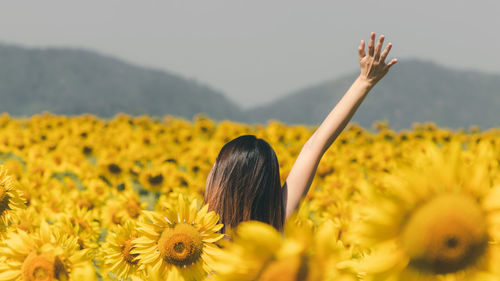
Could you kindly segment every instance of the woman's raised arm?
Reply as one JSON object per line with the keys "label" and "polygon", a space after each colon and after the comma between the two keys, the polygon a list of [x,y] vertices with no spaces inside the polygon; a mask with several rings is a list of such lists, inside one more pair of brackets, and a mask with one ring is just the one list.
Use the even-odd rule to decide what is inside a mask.
{"label": "woman's raised arm", "polygon": [[382,53],[382,48],[385,36],[381,35],[375,47],[375,34],[371,32],[368,48],[368,53],[365,53],[365,42],[362,40],[359,46],[360,75],[354,82],[338,103],[332,110],[305,144],[295,162],[286,180],[287,193],[286,218],[297,209],[301,200],[307,192],[312,182],[321,158],[326,151],[345,127],[367,94],[371,89],[389,70],[391,66],[395,64],[398,60],[394,59],[386,64],[385,60],[392,46],[390,42]]}

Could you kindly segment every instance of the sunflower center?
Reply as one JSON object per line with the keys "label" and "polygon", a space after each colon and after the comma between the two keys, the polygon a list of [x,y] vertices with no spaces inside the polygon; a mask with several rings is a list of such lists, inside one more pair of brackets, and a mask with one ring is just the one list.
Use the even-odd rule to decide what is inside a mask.
{"label": "sunflower center", "polygon": [[185,244],[182,242],[178,242],[176,243],[175,243],[174,247],[174,251],[180,254],[184,253],[186,249]]}
{"label": "sunflower center", "polygon": [[88,230],[86,229],[90,228],[89,224],[84,220],[80,218],[71,218],[71,222],[73,226],[79,225],[78,226],[83,230]]}
{"label": "sunflower center", "polygon": [[482,256],[486,249],[488,238],[484,216],[477,202],[467,195],[450,194],[436,198],[419,208],[410,218],[403,231],[402,241],[403,247],[410,258],[410,264],[417,269],[434,274],[444,274],[456,272],[476,263],[478,258]]}
{"label": "sunflower center", "polygon": [[82,208],[86,208],[88,210],[92,210],[94,208],[94,204],[93,203],[90,199],[86,198],[83,198],[79,200],[77,204],[78,204],[78,206]]}
{"label": "sunflower center", "polygon": [[89,155],[91,154],[93,150],[92,147],[88,146],[84,146],[82,150],[82,151],[85,155]]}
{"label": "sunflower center", "polygon": [[10,197],[4,187],[0,186],[0,217],[4,212],[4,211],[8,209],[9,208],[8,204],[9,204]]}
{"label": "sunflower center", "polygon": [[22,273],[25,281],[51,281],[55,279],[60,279],[67,276],[65,268],[63,264],[58,257],[54,257],[44,254],[38,254],[33,252],[27,256],[27,257],[24,261],[22,267]]}
{"label": "sunflower center", "polygon": [[148,182],[152,185],[159,185],[163,182],[163,178],[164,179],[162,174],[160,174],[153,176],[149,175],[148,178]]}
{"label": "sunflower center", "polygon": [[109,172],[113,174],[120,174],[122,170],[117,164],[111,163],[113,164],[109,164],[108,167]]}
{"label": "sunflower center", "polygon": [[140,206],[138,202],[134,200],[129,200],[126,205],[126,209],[128,214],[131,218],[137,218],[140,214],[141,207]]}
{"label": "sunflower center", "polygon": [[135,265],[139,262],[137,260],[133,260],[139,255],[137,254],[131,254],[130,252],[132,248],[135,245],[131,242],[132,240],[133,239],[128,239],[130,240],[125,241],[122,246],[122,250],[121,252],[124,260],[128,263],[134,265]]}
{"label": "sunflower center", "polygon": [[446,240],[445,244],[446,242],[446,247],[450,248],[454,248],[458,246],[458,239],[455,237],[450,237]]}
{"label": "sunflower center", "polygon": [[177,225],[173,228],[168,228],[163,231],[159,240],[158,245],[161,255],[166,262],[178,266],[188,266],[198,261],[201,256],[203,245],[201,236],[197,230],[192,226],[187,224],[182,223]]}
{"label": "sunflower center", "polygon": [[116,211],[114,211],[111,216],[111,219],[114,224],[120,224],[122,220],[122,217],[118,215]]}
{"label": "sunflower center", "polygon": [[47,278],[49,275],[46,268],[41,267],[37,267],[36,269],[35,267],[34,273],[33,275],[35,280],[40,280],[47,279]]}

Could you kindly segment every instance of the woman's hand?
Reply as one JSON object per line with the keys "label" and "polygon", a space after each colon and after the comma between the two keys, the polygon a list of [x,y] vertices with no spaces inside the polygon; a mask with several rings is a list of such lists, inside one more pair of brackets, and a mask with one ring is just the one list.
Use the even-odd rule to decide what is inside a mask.
{"label": "woman's hand", "polygon": [[384,35],[381,35],[376,46],[374,46],[375,38],[375,33],[371,32],[370,39],[368,46],[368,54],[365,53],[365,43],[362,39],[358,49],[359,53],[359,59],[361,71],[359,78],[369,83],[370,87],[373,87],[378,81],[382,79],[389,70],[391,66],[397,62],[397,59],[393,59],[388,63],[386,65],[385,61],[391,49],[392,45],[391,43],[388,44],[382,53],[381,52],[384,40]]}

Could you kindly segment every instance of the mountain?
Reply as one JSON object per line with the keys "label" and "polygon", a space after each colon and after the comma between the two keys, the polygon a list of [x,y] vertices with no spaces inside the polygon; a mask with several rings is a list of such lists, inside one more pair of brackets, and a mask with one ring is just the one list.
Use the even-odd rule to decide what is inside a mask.
{"label": "mountain", "polygon": [[[391,69],[390,73],[374,87],[356,113],[353,121],[368,129],[374,121],[381,120],[389,121],[390,127],[396,129],[410,128],[412,123],[431,121],[442,127],[457,128],[466,128],[472,125],[477,125],[481,128],[499,127],[500,123],[500,75],[487,74],[473,71],[461,71],[448,68],[429,62],[414,60],[402,60]],[[266,105],[254,108],[246,112],[248,122],[261,122],[271,119],[276,119],[288,123],[319,124],[339,100],[357,76],[356,73],[305,88],[294,92]]]}
{"label": "mountain", "polygon": [[[135,115],[146,114],[155,116],[174,115],[190,119],[196,114],[203,113],[217,120],[226,119],[251,123],[262,123],[273,118],[288,123],[318,125],[338,101],[355,79],[356,74],[352,74],[298,90],[263,106],[244,110],[217,91],[192,79],[187,79],[169,72],[132,65],[121,60],[94,52],[80,49],[48,48],[26,48],[12,45],[0,44],[0,112],[7,112],[15,116],[28,116],[45,111],[61,114],[73,115],[89,113],[104,117],[111,117],[120,112]],[[441,127],[462,128],[477,125],[482,128],[498,127],[500,123],[500,75],[488,74],[472,71],[455,70],[429,62],[417,60],[400,60],[369,94],[354,116],[353,121],[369,129],[374,121],[386,120],[393,129],[410,128],[413,122],[433,121]]]}
{"label": "mountain", "polygon": [[15,116],[24,116],[47,111],[55,113],[72,115],[90,113],[103,117],[111,117],[121,111],[133,115],[147,114],[161,116],[169,114],[187,118],[202,112],[216,119],[241,119],[241,110],[239,106],[230,101],[219,92],[193,80],[189,80],[169,72],[135,66],[114,58],[89,51],[78,49],[44,48],[29,48],[0,44],[0,112],[7,112]]}

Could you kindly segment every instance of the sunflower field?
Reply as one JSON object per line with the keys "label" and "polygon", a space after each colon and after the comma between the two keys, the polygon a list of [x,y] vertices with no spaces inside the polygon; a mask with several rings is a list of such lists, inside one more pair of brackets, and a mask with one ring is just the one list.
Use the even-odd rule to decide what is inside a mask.
{"label": "sunflower field", "polygon": [[415,124],[411,130],[393,131],[383,122],[375,123],[372,131],[353,124],[348,126],[323,157],[312,185],[298,212],[288,220],[283,233],[264,223],[249,221],[232,230],[229,239],[219,232],[218,216],[203,203],[206,178],[222,146],[233,138],[245,134],[254,134],[270,143],[278,157],[283,183],[303,145],[312,134],[315,127],[270,122],[265,125],[215,121],[201,115],[189,120],[172,117],[156,118],[144,116],[134,117],[122,114],[106,120],[90,115],[64,116],[45,113],[25,119],[14,118],[6,114],[0,115],[0,280],[214,280],[374,280],[402,281],[423,280],[500,280],[500,129],[481,131],[477,128],[454,130],[440,128],[431,123]]}

